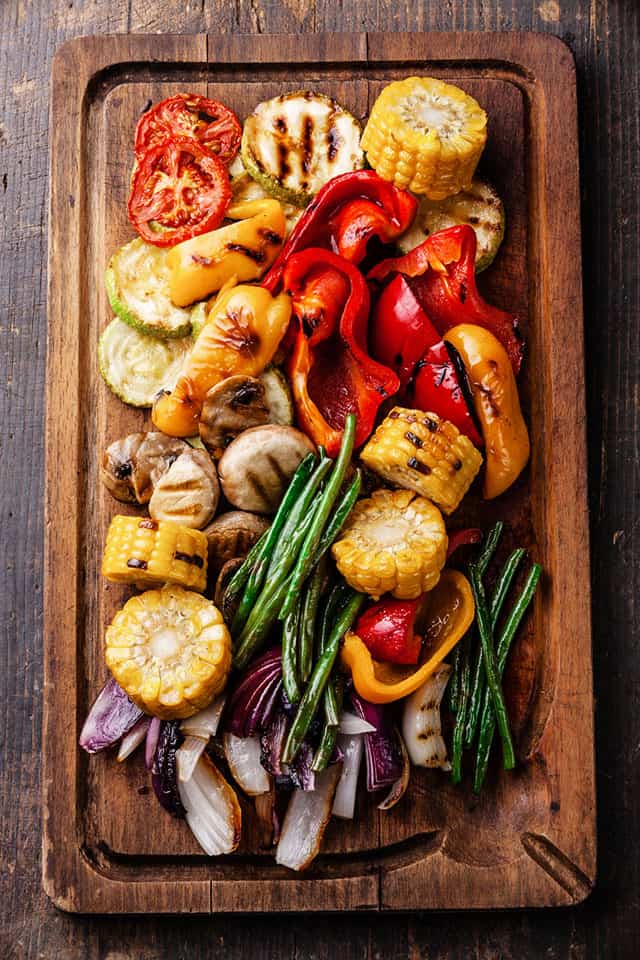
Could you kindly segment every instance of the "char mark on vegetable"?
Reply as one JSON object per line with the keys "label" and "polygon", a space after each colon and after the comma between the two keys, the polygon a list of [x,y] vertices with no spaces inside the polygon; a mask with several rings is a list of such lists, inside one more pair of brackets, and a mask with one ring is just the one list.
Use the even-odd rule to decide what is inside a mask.
{"label": "char mark on vegetable", "polygon": [[303,118],[302,166],[304,173],[310,172],[313,156],[313,139],[314,127],[313,118],[308,115]]}
{"label": "char mark on vegetable", "polygon": [[191,254],[191,258],[193,262],[198,264],[202,266],[209,266],[213,263],[212,258],[204,256],[197,254]]}
{"label": "char mark on vegetable", "polygon": [[240,253],[258,264],[263,263],[266,258],[263,249],[253,249],[243,244],[232,242],[226,243],[226,249],[231,252],[236,252]]}
{"label": "char mark on vegetable", "polygon": [[422,440],[414,433],[407,431],[404,436],[415,446],[420,450],[423,446]]}
{"label": "char mark on vegetable", "polygon": [[140,521],[139,526],[140,528],[154,530],[154,531],[158,529],[158,525],[156,521],[152,519],[144,519]]}
{"label": "char mark on vegetable", "polygon": [[407,465],[409,467],[415,469],[419,472],[425,475],[429,475],[431,472],[431,468],[426,464],[421,463],[420,461],[413,457],[408,460]]}
{"label": "char mark on vegetable", "polygon": [[147,570],[148,566],[147,561],[141,560],[134,558],[130,558],[127,562],[127,566],[131,568],[139,569],[143,570]]}
{"label": "char mark on vegetable", "polygon": [[[202,568],[203,566],[203,558],[197,555],[193,555],[185,553],[178,551],[174,552],[174,557],[176,560],[180,560],[186,563]],[[146,568],[146,562],[145,565]]]}

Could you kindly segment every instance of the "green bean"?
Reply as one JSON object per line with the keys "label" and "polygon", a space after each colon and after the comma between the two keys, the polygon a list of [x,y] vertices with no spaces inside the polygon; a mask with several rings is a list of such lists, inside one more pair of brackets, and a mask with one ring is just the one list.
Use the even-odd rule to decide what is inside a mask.
{"label": "green bean", "polygon": [[242,599],[233,620],[232,634],[237,635],[243,627],[263,584],[270,559],[281,532],[291,511],[305,487],[313,470],[316,461],[314,453],[309,453],[301,462],[296,470],[270,526],[249,554],[242,566],[232,579],[227,590],[240,592],[241,587],[237,587],[236,580],[246,586]]}
{"label": "green bean", "polygon": [[482,550],[476,563],[478,569],[481,577],[483,577],[494,554],[503,531],[504,525],[503,521],[498,521],[490,531],[483,545]]}
{"label": "green bean", "polygon": [[[322,737],[314,757],[312,764],[312,771],[319,772],[326,768],[328,765],[334,750],[339,730],[339,715],[337,721],[332,724],[329,720],[325,720]],[[343,692],[343,684],[338,681],[330,678],[328,686],[333,685],[338,707],[338,716],[342,706]]]}
{"label": "green bean", "polygon": [[235,573],[227,585],[225,592],[225,600],[228,602],[234,602],[239,595],[243,592],[253,569],[263,550],[269,533],[269,527],[261,536],[248,553],[242,565]]}
{"label": "green bean", "polygon": [[[477,651],[477,657],[474,672],[474,680],[472,686],[472,691],[465,732],[465,747],[470,748],[477,734],[486,685],[485,680],[482,649],[479,644]],[[520,562],[525,553],[524,549],[518,547],[509,556],[494,587],[491,599],[490,610],[490,615],[492,626],[495,632],[502,607]]]}
{"label": "green bean", "polygon": [[298,673],[301,681],[306,683],[309,678],[313,664],[313,653],[317,614],[318,606],[324,583],[326,568],[326,564],[321,561],[315,568],[307,584],[303,599],[300,605],[301,610],[298,634],[299,641],[298,646]]}
{"label": "green bean", "polygon": [[236,669],[244,669],[253,655],[259,648],[271,627],[275,623],[280,608],[287,591],[289,581],[286,577],[267,595],[264,590],[259,601],[254,607],[237,641],[237,648],[234,655],[233,664]]}
{"label": "green bean", "polygon": [[506,707],[500,681],[494,644],[493,631],[480,570],[476,564],[470,564],[470,579],[476,607],[476,619],[481,645],[488,689],[495,712],[498,727],[502,741],[503,763],[505,769],[512,769],[515,765],[515,756]]}
{"label": "green bean", "polygon": [[322,536],[313,559],[313,564],[318,563],[337,537],[357,500],[361,487],[362,478],[360,469],[357,469],[354,477],[345,494],[332,515]]}
{"label": "green bean", "polygon": [[[513,607],[502,630],[498,643],[497,654],[497,662],[499,677],[503,674],[511,644],[535,592],[542,570],[540,564],[534,564],[529,573],[522,590]],[[479,794],[487,769],[496,723],[496,715],[493,709],[491,699],[486,692],[484,700],[480,728],[480,733],[474,775],[473,792]]]}
{"label": "green bean", "polygon": [[461,645],[459,642],[455,647],[453,653],[452,671],[447,690],[448,705],[451,712],[455,713],[458,707],[459,695],[460,669],[461,669],[460,654]]}
{"label": "green bean", "polygon": [[460,656],[461,663],[460,678],[460,684],[456,718],[453,735],[452,748],[452,766],[451,775],[453,783],[460,783],[462,776],[462,757],[463,735],[466,714],[470,691],[470,677],[471,673],[470,660],[470,635],[468,632],[462,640],[463,647]]}
{"label": "green bean", "polygon": [[351,459],[356,427],[356,416],[351,413],[346,416],[340,452],[334,463],[333,469],[322,494],[319,506],[299,552],[287,595],[280,614],[281,620],[288,614],[304,581],[308,575],[325,526],[336,501]]}
{"label": "green bean", "polygon": [[294,607],[291,613],[284,621],[282,639],[282,668],[284,689],[290,703],[297,703],[300,698],[300,689],[298,681],[299,672],[297,643],[300,624],[300,604]]}
{"label": "green bean", "polygon": [[[321,655],[326,647],[334,618],[338,615],[351,595],[351,589],[343,582],[339,582],[333,589],[329,596],[321,618],[320,629],[318,633],[318,655]],[[330,680],[326,687],[323,696],[324,710],[326,721],[330,724],[339,722],[339,706],[334,687],[334,683]]]}
{"label": "green bean", "polygon": [[331,630],[326,648],[315,664],[307,686],[298,707],[297,713],[291,726],[284,747],[282,757],[283,762],[290,763],[297,753],[316,712],[322,695],[331,674],[339,649],[340,641],[353,622],[365,599],[363,594],[353,593]]}

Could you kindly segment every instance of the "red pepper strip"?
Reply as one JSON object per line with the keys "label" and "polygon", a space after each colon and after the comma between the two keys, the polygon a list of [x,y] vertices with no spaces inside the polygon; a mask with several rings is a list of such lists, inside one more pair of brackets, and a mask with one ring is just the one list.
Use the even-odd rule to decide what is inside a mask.
{"label": "red pepper strip", "polygon": [[482,437],[476,426],[459,380],[458,374],[452,360],[446,343],[441,340],[428,350],[418,364],[418,371],[411,387],[412,397],[411,404],[413,408],[427,412],[432,412],[454,424],[460,432],[466,435],[476,447],[484,446]]}
{"label": "red pepper strip", "polygon": [[367,353],[367,330],[370,300],[367,284],[359,270],[340,256],[324,249],[310,248],[292,256],[286,263],[283,276],[283,287],[292,297],[292,311],[299,324],[288,369],[299,424],[316,443],[324,445],[330,456],[337,456],[347,413],[354,412],[357,417],[355,445],[360,447],[371,434],[378,409],[383,400],[398,391],[399,382],[393,371],[371,359]]}
{"label": "red pepper strip", "polygon": [[378,361],[395,370],[403,387],[407,385],[414,373],[416,366],[428,348],[442,341],[440,335],[430,321],[414,294],[404,276],[397,274],[383,290],[375,305],[372,315],[370,341],[372,354]]}
{"label": "red pepper strip", "polygon": [[482,531],[478,528],[468,528],[448,533],[448,537],[447,560],[460,547],[464,545],[470,545],[479,543],[482,539]]}
{"label": "red pepper strip", "polygon": [[295,252],[312,247],[322,247],[336,251],[347,260],[358,263],[364,258],[369,240],[375,236],[386,242],[390,242],[402,234],[413,221],[417,207],[417,199],[409,193],[380,178],[373,170],[359,170],[334,177],[324,185],[302,215],[273,265],[262,280],[262,284],[273,294],[278,290],[287,261]]}
{"label": "red pepper strip", "polygon": [[489,330],[503,345],[517,374],[522,363],[523,344],[517,328],[517,320],[514,316],[487,303],[481,296],[477,288],[475,274],[476,235],[469,225],[458,225],[432,234],[424,242],[404,256],[383,261],[369,272],[368,279],[383,280],[391,273],[397,272],[413,279],[412,288],[429,317],[442,335],[452,327],[465,323],[476,324]]}
{"label": "red pepper strip", "polygon": [[375,603],[361,614],[353,630],[369,650],[374,659],[399,664],[417,664],[422,646],[422,638],[414,633],[414,624],[423,600],[422,596],[412,600],[383,599]]}

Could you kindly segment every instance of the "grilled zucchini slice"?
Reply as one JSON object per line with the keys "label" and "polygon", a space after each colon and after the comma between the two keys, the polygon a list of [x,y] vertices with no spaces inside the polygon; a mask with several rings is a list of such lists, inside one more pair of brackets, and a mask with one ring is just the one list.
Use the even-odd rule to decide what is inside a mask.
{"label": "grilled zucchini slice", "polygon": [[361,128],[357,120],[334,100],[324,95],[308,91],[302,91],[279,96],[259,104],[245,122],[241,148],[242,161],[248,173],[271,195],[281,200],[304,207],[328,180],[337,175],[364,167],[364,155],[360,144]]}
{"label": "grilled zucchini slice", "polygon": [[183,338],[191,332],[192,308],[176,307],[171,300],[169,290],[169,272],[166,262],[168,250],[147,243],[139,237],[118,249],[111,259],[105,275],[105,285],[111,308],[120,319],[142,333],[159,338]]}
{"label": "grilled zucchini slice", "polygon": [[192,348],[193,342],[191,336],[179,339],[161,340],[155,337],[146,336],[116,317],[104,330],[99,340],[98,353],[100,373],[112,392],[127,404],[138,407],[151,407],[155,396],[162,390],[172,390],[175,386],[184,360]]}
{"label": "grilled zucchini slice", "polygon": [[397,244],[403,253],[408,253],[426,239],[430,234],[460,224],[470,225],[475,231],[477,240],[476,261],[476,272],[480,272],[488,267],[494,259],[503,240],[505,228],[505,213],[502,201],[495,189],[483,180],[475,177],[469,188],[443,200],[431,200],[425,197],[421,201],[413,223],[409,230],[398,239]]}

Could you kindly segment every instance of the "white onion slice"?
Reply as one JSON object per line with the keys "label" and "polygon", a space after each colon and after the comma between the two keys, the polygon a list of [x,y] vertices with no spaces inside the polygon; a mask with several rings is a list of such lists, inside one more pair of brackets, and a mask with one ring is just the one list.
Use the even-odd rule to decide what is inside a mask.
{"label": "white onion slice", "polygon": [[351,735],[370,733],[376,732],[376,727],[372,724],[360,717],[348,711],[343,711],[340,716],[340,721],[339,730],[340,734]]}
{"label": "white onion slice", "polygon": [[221,694],[212,701],[207,707],[190,717],[183,720],[180,726],[181,732],[186,736],[195,736],[200,737],[206,740],[210,737],[216,734],[226,699],[226,694]]}
{"label": "white onion slice", "polygon": [[176,752],[176,758],[178,779],[183,782],[190,780],[197,763],[205,749],[207,741],[199,737],[187,736],[181,746]]}
{"label": "white onion slice", "polygon": [[446,744],[441,734],[441,724],[440,705],[451,670],[451,666],[443,662],[425,682],[425,683],[406,699],[403,712],[402,727],[402,736],[412,763],[417,766],[437,768],[447,771],[451,769],[447,756]]}
{"label": "white onion slice", "polygon": [[276,851],[276,862],[297,871],[305,870],[319,852],[323,836],[331,815],[331,811],[337,785],[341,771],[341,763],[335,763],[316,776],[316,789],[312,791],[295,790],[288,805],[279,842]]}
{"label": "white onion slice", "polygon": [[406,791],[409,783],[411,766],[407,750],[402,737],[397,729],[395,730],[402,757],[402,774],[391,787],[390,791],[384,800],[378,805],[378,809],[383,810],[389,810],[398,803]]}
{"label": "white onion slice", "polygon": [[146,716],[140,718],[129,732],[124,735],[121,740],[117,757],[117,762],[122,762],[128,758],[146,738],[148,729],[151,722],[151,718]]}
{"label": "white onion slice", "polygon": [[266,793],[270,790],[270,779],[268,773],[262,766],[260,761],[261,755],[260,738],[256,736],[242,738],[225,731],[223,738],[223,743],[225,755],[231,773],[236,782],[247,795],[254,796]]}
{"label": "white onion slice", "polygon": [[203,754],[198,761],[190,779],[186,781],[177,780],[181,800],[186,811],[186,820],[198,842],[207,854],[212,856],[230,853],[238,847],[241,831],[241,811],[235,792],[211,761],[207,755]]}
{"label": "white onion slice", "polygon": [[337,740],[337,746],[343,751],[343,765],[341,775],[337,787],[333,804],[332,814],[342,819],[353,819],[354,815],[359,774],[363,753],[364,742],[362,734],[348,735],[340,734]]}
{"label": "white onion slice", "polygon": [[262,848],[266,849],[271,847],[274,842],[274,821],[275,799],[275,789],[272,785],[269,791],[255,796],[254,801],[256,816],[260,829],[260,844]]}

